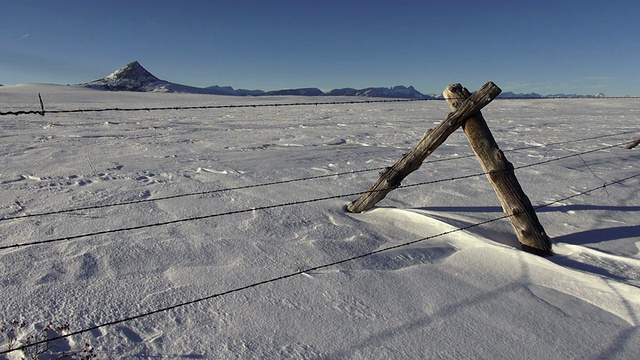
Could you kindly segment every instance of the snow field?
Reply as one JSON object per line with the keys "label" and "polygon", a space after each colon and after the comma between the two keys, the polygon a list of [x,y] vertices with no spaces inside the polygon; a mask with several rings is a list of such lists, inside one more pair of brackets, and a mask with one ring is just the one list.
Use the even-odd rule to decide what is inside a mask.
{"label": "snow field", "polygon": [[[171,356],[191,358],[342,358],[369,359],[402,358],[635,358],[639,349],[640,271],[640,210],[637,178],[538,210],[538,216],[554,244],[555,257],[541,258],[522,252],[508,220],[501,220],[349,262],[72,337],[77,344],[89,341],[104,358]],[[376,171],[133,204],[34,217],[24,216],[56,210],[143,200],[390,166],[450,111],[444,101],[423,102],[148,112],[118,112],[39,115],[1,118],[0,210],[3,217],[19,217],[0,221],[1,245],[44,240],[365,191],[377,177]],[[87,237],[0,251],[2,320],[23,319],[31,324],[61,321],[78,330],[208,296],[305,269],[438,234],[501,216],[503,212],[486,178],[479,177],[395,190],[373,210],[359,215],[343,212],[349,197]],[[496,100],[482,111],[499,145],[504,150],[558,142],[562,144],[505,152],[515,167],[622,143],[636,136],[640,106],[632,99],[562,99],[554,100]],[[639,173],[638,151],[616,147],[516,171],[516,175],[534,205],[546,203]],[[101,92],[73,87],[29,85],[0,88],[0,104],[9,109],[38,109],[37,92],[42,94],[47,109],[255,103],[306,101],[301,97],[243,98],[197,95]],[[456,132],[429,158],[427,163],[404,181],[409,184],[482,172],[461,131]],[[568,141],[620,133],[628,133],[586,141]]]}

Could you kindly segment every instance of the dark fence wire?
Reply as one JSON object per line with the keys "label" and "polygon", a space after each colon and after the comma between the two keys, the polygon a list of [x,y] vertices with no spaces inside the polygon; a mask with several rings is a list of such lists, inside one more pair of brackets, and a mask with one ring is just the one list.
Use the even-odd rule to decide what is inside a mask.
{"label": "dark fence wire", "polygon": [[[173,195],[162,197],[128,201],[124,202],[109,204],[95,205],[37,213],[27,214],[22,214],[14,216],[7,216],[0,218],[0,222],[9,220],[52,215],[79,211],[90,210],[152,202],[160,201],[192,196],[210,195],[216,193],[248,189],[266,186],[300,182],[332,177],[384,170],[387,167],[378,167],[374,168],[355,170],[293,179],[285,180],[227,188]],[[554,142],[540,145],[533,145],[504,150],[504,152],[512,152],[536,148],[593,140],[616,136],[633,133],[637,131],[626,131],[620,133],[601,135],[591,137],[558,142]],[[430,160],[425,161],[424,164],[464,159],[474,157],[475,153],[462,156]]]}
{"label": "dark fence wire", "polygon": [[[0,352],[2,354],[18,351],[96,330],[102,327],[111,326],[198,303],[293,277],[308,272],[320,270],[384,252],[465,230],[490,223],[510,217],[510,215],[504,215],[495,218],[408,242],[362,254],[325,264],[304,269],[273,278],[261,281],[208,296],[112,321],[73,332]],[[73,239],[97,235],[164,225],[253,211],[288,206],[344,197],[361,195],[370,191],[333,196],[254,208],[177,220],[167,222],[99,232],[37,242],[0,247],[0,250]],[[355,102],[321,103],[273,104],[192,107],[181,107],[122,109],[117,108],[86,110],[61,110],[47,111],[51,113],[63,113],[93,111],[137,111],[199,109],[240,107],[288,106],[338,104],[384,102],[415,101],[415,99],[407,100],[361,101]],[[622,179],[606,182],[602,185],[567,197],[534,207],[534,209],[540,209],[573,198],[587,194],[614,184],[618,184],[640,176],[640,173]],[[531,167],[627,144],[626,142],[580,153],[576,153],[562,157],[516,167],[513,170]],[[488,173],[480,173],[464,176],[406,185],[400,187],[412,187],[485,175]],[[41,99],[41,111],[0,112],[0,115],[45,114],[44,104]],[[336,173],[325,176],[336,176]]]}
{"label": "dark fence wire", "polygon": [[[342,264],[378,254],[384,252],[408,246],[443,236],[466,230],[508,218],[514,215],[504,215],[495,218],[454,229],[437,234],[380,249],[328,263],[316,266],[298,270],[294,272],[268,279],[256,282],[243,286],[189,301],[175,304],[170,306],[111,321],[44,340],[39,341],[11,349],[0,351],[0,354],[6,354],[15,351],[20,351],[43,344],[53,342],[73,336],[97,330],[103,327],[111,326],[168,311],[231,294],[294,277],[306,273],[325,269],[334,266]],[[602,189],[615,184],[619,184],[640,176],[640,173],[624,178],[604,183],[604,184],[594,188],[540,205],[534,207],[534,210],[546,207]]]}
{"label": "dark fence wire", "polygon": [[254,104],[238,104],[216,105],[186,106],[158,107],[118,108],[120,107],[85,109],[63,110],[45,110],[40,94],[38,94],[40,99],[41,110],[24,110],[0,112],[0,116],[13,115],[24,115],[35,114],[43,116],[47,114],[76,113],[95,112],[123,112],[146,111],[191,110],[223,109],[240,108],[282,107],[303,106],[337,105],[356,104],[385,103],[404,102],[435,100],[433,99],[394,99],[374,100],[340,101],[316,102],[280,103]]}
{"label": "dark fence wire", "polygon": [[[94,232],[64,237],[38,241],[0,246],[0,250],[13,249],[22,247],[46,244],[64,241],[69,241],[88,237],[156,227],[186,222],[213,218],[218,217],[271,209],[317,202],[348,197],[353,197],[381,190],[369,190],[365,191],[344,194],[321,197],[310,199],[243,209],[213,214],[204,215],[155,223]],[[515,170],[537,166],[557,161],[573,157],[579,157],[586,154],[621,146],[627,143],[625,142],[577,153],[520,166],[512,168]],[[487,175],[487,171],[473,174],[455,177],[434,180],[412,184],[399,186],[398,188],[407,188],[476,177]],[[507,169],[502,171],[512,171]]]}
{"label": "dark fence wire", "polygon": [[[123,112],[146,111],[191,110],[223,109],[236,108],[282,107],[301,106],[337,105],[356,104],[383,103],[404,102],[450,100],[454,100],[458,98],[433,97],[421,99],[394,99],[372,100],[335,101],[319,102],[278,103],[258,104],[246,104],[183,106],[149,107],[127,108],[121,108],[117,107],[107,108],[82,109],[62,110],[46,110],[40,94],[38,94],[41,110],[26,110],[0,111],[0,116],[15,115],[13,116],[34,114],[44,116],[48,114],[74,113],[97,112]],[[542,100],[565,99],[635,99],[640,97],[629,96],[613,97],[579,97],[569,96],[565,97],[543,96],[534,98],[530,97],[498,97],[493,100]]]}

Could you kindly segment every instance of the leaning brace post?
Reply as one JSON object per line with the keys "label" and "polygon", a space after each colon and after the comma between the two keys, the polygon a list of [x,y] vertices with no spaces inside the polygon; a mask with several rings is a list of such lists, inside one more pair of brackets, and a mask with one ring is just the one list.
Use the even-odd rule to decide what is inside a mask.
{"label": "leaning brace post", "polygon": [[392,166],[382,171],[378,179],[365,194],[347,205],[347,210],[356,213],[362,212],[370,209],[391,191],[399,186],[404,178],[421,166],[424,160],[458,128],[462,125],[469,116],[478,112],[501,93],[501,89],[492,82],[488,83],[460,104],[458,108],[447,116],[435,129],[429,130],[415,147]]}
{"label": "leaning brace post", "polygon": [[640,137],[638,137],[638,138],[634,140],[625,146],[626,149],[632,149],[639,145],[640,145]]}
{"label": "leaning brace post", "polygon": [[[552,247],[551,242],[539,221],[529,199],[522,189],[513,171],[513,166],[505,157],[503,153],[499,148],[486,123],[481,113],[477,112],[466,120],[463,125],[463,129],[474,152],[487,175],[488,179],[496,193],[504,212],[509,218],[520,242],[524,250],[541,255],[550,255]],[[450,106],[454,110],[463,104],[464,100],[472,96],[467,89],[458,84],[447,86],[443,94]]]}

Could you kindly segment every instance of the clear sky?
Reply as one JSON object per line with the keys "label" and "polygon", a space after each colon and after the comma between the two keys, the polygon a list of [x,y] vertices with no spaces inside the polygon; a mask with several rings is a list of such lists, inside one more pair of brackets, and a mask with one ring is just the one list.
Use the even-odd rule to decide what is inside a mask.
{"label": "clear sky", "polygon": [[107,0],[1,0],[0,5],[0,84],[39,82],[73,84],[96,80],[135,60],[161,79],[193,86],[229,85],[238,88],[270,90],[286,88],[317,87],[326,90],[345,87],[412,85],[422,93],[439,93],[450,83],[461,83],[473,91],[488,81],[493,81],[505,91],[521,92],[594,94],[600,92],[610,96],[640,95],[640,1],[628,0],[527,1],[511,0],[500,1],[334,0],[231,0],[227,1],[207,0]]}

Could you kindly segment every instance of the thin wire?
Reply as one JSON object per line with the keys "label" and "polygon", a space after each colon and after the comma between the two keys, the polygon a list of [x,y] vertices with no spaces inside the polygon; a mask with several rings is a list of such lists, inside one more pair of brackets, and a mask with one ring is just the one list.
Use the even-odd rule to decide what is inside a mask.
{"label": "thin wire", "polygon": [[500,97],[500,94],[495,100],[538,100],[538,99],[542,100],[565,99],[570,99],[591,100],[596,99],[600,100],[609,99],[635,99],[640,98],[640,96],[609,96],[599,97],[591,96],[593,97],[583,96],[551,96],[529,97]]}
{"label": "thin wire", "polygon": [[576,139],[572,140],[555,142],[538,145],[533,145],[517,148],[505,150],[503,152],[507,152],[523,150],[549,146],[560,145],[591,140],[595,140],[610,137],[629,134],[633,133],[637,133],[637,130],[629,130],[631,131],[626,131],[618,133],[604,135],[600,135],[591,137]]}
{"label": "thin wire", "polygon": [[344,175],[361,173],[384,169],[385,167],[366,169],[330,174],[319,175],[310,177],[285,180],[249,185],[239,186],[235,187],[203,191],[183,194],[179,194],[156,198],[148,199],[135,200],[111,204],[95,205],[70,209],[56,210],[48,212],[28,214],[0,218],[0,221],[42,216],[79,211],[105,208],[110,207],[129,205],[135,204],[173,199],[191,196],[204,195],[210,195],[216,193],[241,190],[280,184],[284,184],[303,181],[313,180]]}
{"label": "thin wire", "polygon": [[[384,170],[386,167],[373,168],[349,171],[308,177],[270,182],[258,184],[219,189],[189,193],[172,195],[163,197],[135,200],[111,204],[93,205],[75,208],[58,210],[54,210],[46,212],[26,214],[22,214],[14,216],[7,216],[0,218],[0,222],[8,220],[45,216],[80,211],[106,208],[167,200],[191,196],[206,195],[210,195],[216,193],[248,189],[266,186],[298,182],[327,178],[360,173]],[[635,130],[613,134],[609,134],[579,139],[538,145],[534,145],[511,149],[504,150],[504,152],[510,152],[523,150],[571,143],[604,138],[632,133],[636,133]],[[474,157],[475,153],[462,156],[424,161],[424,163],[433,163],[457,160]]]}
{"label": "thin wire", "polygon": [[435,99],[388,99],[384,100],[368,100],[346,101],[318,102],[281,103],[255,104],[203,105],[205,106],[184,106],[162,107],[118,108],[120,107],[108,108],[85,109],[65,110],[49,110],[45,111],[43,106],[41,110],[13,111],[0,112],[0,116],[11,115],[20,115],[37,114],[43,116],[47,114],[76,113],[95,112],[112,112],[155,111],[182,110],[226,109],[237,108],[281,107],[302,106],[336,105],[357,104],[382,103],[405,102],[422,101],[433,100]]}
{"label": "thin wire", "polygon": [[[384,252],[408,246],[436,238],[487,224],[511,217],[512,215],[504,215],[492,219],[472,224],[462,227],[403,243],[376,250],[325,264],[307,268],[283,275],[225,291],[189,301],[131,316],[97,325],[59,336],[25,345],[10,350],[0,351],[0,354],[6,354],[15,351],[19,351],[42,344],[56,341],[77,335],[93,331],[103,327],[111,326],[183,307],[242,291],[301,275],[308,272],[317,271],[363,258],[375,255]],[[621,179],[609,182],[600,186],[560,199],[534,207],[534,209],[539,209],[580,196],[587,194],[614,184],[619,184],[634,178],[640,177],[640,173]]]}
{"label": "thin wire", "polygon": [[[522,169],[541,165],[553,162],[562,160],[573,157],[579,157],[582,155],[591,153],[612,148],[621,146],[621,144],[615,144],[604,147],[573,154],[551,159],[529,164],[518,166],[513,168],[513,170],[518,170]],[[507,172],[511,170],[506,170],[496,171],[492,170],[492,171],[458,177],[441,179],[438,180],[404,185],[399,186],[398,188],[406,188],[419,186],[441,182],[463,179],[485,175],[488,175],[492,173]],[[383,191],[382,189],[377,191]]]}
{"label": "thin wire", "polygon": [[[99,231],[59,238],[0,246],[0,250],[4,250],[51,243],[74,240],[87,237],[149,228],[163,226],[185,222],[207,219],[218,217],[245,213],[297,205],[342,198],[347,197],[352,197],[383,190],[370,190],[352,193],[322,197],[304,200],[250,208],[199,216],[188,218],[177,219],[164,222],[134,226],[116,229]],[[512,168],[516,170],[531,167],[586,154],[619,146],[620,144],[605,147],[534,163]],[[456,177],[446,178],[407,185],[402,185],[397,188],[406,188],[426,185],[457,180],[481,176],[489,174],[491,172],[483,172],[479,173]],[[506,172],[511,171],[507,169],[499,172]]]}
{"label": "thin wire", "polygon": [[[159,107],[123,108],[109,108],[87,109],[63,110],[45,110],[41,100],[41,110],[26,110],[8,111],[0,112],[0,116],[15,115],[13,116],[35,114],[45,116],[45,114],[74,113],[97,112],[107,112],[112,111],[119,112],[142,111],[192,110],[205,109],[246,108],[290,106],[331,105],[378,103],[403,102],[420,101],[447,100],[454,100],[459,98],[430,97],[422,99],[397,99],[375,100],[342,101],[324,102],[306,102],[277,104],[279,103],[261,104],[220,105],[188,106]],[[502,97],[498,96],[493,100],[524,100],[569,99],[635,99],[640,97],[634,96],[608,97],[574,97],[570,96],[564,97],[543,96],[534,98],[530,97]]]}

